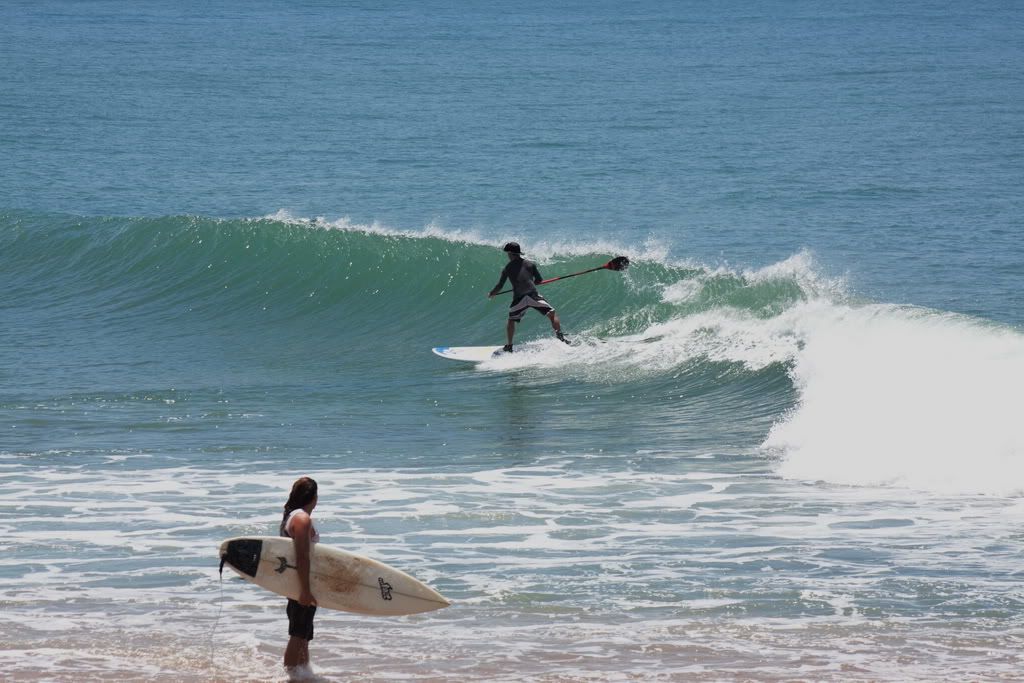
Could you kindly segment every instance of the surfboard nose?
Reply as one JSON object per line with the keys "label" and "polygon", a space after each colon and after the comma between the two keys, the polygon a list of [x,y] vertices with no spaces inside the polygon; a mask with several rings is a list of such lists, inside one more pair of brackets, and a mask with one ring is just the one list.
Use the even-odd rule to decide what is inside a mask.
{"label": "surfboard nose", "polygon": [[238,571],[251,577],[255,577],[257,572],[263,544],[261,540],[252,538],[228,539],[220,545],[220,555],[222,564],[227,563]]}
{"label": "surfboard nose", "polygon": [[448,599],[435,590],[434,589],[435,598],[440,605],[437,609],[448,607],[452,605],[452,602]]}

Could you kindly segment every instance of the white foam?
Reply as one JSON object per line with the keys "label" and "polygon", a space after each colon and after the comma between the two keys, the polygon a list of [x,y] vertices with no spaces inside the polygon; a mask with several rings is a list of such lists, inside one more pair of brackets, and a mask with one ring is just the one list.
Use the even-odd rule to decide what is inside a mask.
{"label": "white foam", "polygon": [[1024,334],[952,315],[892,306],[875,305],[856,308],[837,306],[803,317],[799,332],[802,343],[792,374],[801,394],[798,407],[772,429],[764,445],[782,454],[779,472],[788,477],[858,485],[895,485],[940,492],[1015,495],[1024,494]]}
{"label": "white foam", "polygon": [[678,304],[690,302],[696,299],[704,288],[704,282],[696,279],[682,280],[666,286],[662,293],[662,300],[666,303]]}
{"label": "white foam", "polygon": [[[273,214],[265,215],[263,219],[318,229],[332,230],[415,239],[433,238],[456,243],[495,247],[508,240],[519,239],[515,236],[485,235],[479,231],[451,228],[434,222],[415,230],[394,228],[378,222],[368,223],[357,223],[346,217],[333,219],[321,216],[315,217],[299,217],[282,208]],[[626,254],[633,259],[667,263],[668,248],[664,243],[650,238],[639,247],[624,245],[614,241],[602,239],[588,240],[554,240],[538,239],[523,245],[528,257],[542,263],[569,257],[590,255],[596,253]]]}
{"label": "white foam", "polygon": [[845,277],[827,277],[822,274],[811,252],[805,249],[780,262],[752,270],[744,270],[743,277],[753,283],[760,283],[781,280],[796,282],[807,298],[812,299],[824,297],[834,301],[846,297],[847,284]]}
{"label": "white foam", "polygon": [[515,354],[501,355],[478,365],[478,369],[486,371],[505,371],[528,368],[562,368],[564,372],[598,383],[632,381],[664,374],[695,360],[738,363],[755,372],[774,363],[788,362],[797,354],[801,340],[794,330],[795,318],[791,313],[765,320],[745,311],[721,308],[653,324],[639,334],[609,339],[604,343],[586,343],[570,348],[552,339],[537,340],[518,345]]}

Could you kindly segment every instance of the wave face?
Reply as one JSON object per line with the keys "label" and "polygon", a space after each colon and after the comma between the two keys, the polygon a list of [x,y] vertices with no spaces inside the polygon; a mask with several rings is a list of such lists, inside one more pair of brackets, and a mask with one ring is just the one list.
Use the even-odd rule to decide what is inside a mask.
{"label": "wave face", "polygon": [[[1024,337],[1018,331],[942,312],[855,300],[840,279],[824,277],[806,252],[755,272],[669,260],[658,247],[579,242],[527,244],[546,277],[584,270],[623,252],[634,262],[625,273],[601,272],[552,284],[545,291],[580,344],[570,350],[555,342],[539,315],[520,325],[519,353],[484,363],[471,375],[508,372],[535,387],[551,386],[561,400],[599,421],[610,417],[635,443],[667,448],[705,436],[708,444],[723,436],[761,451],[783,477],[855,485],[895,485],[941,492],[1024,493],[1024,430],[1013,416],[1021,404],[1020,378],[1024,376]],[[313,382],[330,375],[347,378],[384,402],[402,396],[465,391],[458,379],[437,391],[423,388],[438,377],[464,377],[426,352],[432,345],[502,344],[503,304],[484,299],[504,260],[493,241],[432,226],[415,233],[286,215],[230,221],[187,216],[140,219],[13,213],[4,215],[0,259],[7,298],[4,353],[18,356],[16,382],[26,402],[64,393]],[[565,442],[584,449],[599,446],[574,432]]]}

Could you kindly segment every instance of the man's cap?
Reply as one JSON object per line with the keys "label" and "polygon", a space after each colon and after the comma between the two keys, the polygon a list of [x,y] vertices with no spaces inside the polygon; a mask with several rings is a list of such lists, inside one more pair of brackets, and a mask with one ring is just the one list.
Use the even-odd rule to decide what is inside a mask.
{"label": "man's cap", "polygon": [[503,246],[503,251],[521,255],[522,253],[520,246],[517,242],[508,242]]}

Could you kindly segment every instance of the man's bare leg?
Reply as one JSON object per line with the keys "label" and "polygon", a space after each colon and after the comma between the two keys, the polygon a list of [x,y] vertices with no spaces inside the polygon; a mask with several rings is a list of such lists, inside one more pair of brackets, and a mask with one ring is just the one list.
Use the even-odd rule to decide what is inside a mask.
{"label": "man's bare leg", "polygon": [[551,322],[553,329],[557,335],[561,331],[560,320],[558,315],[556,311],[552,310],[547,315],[547,316]]}

